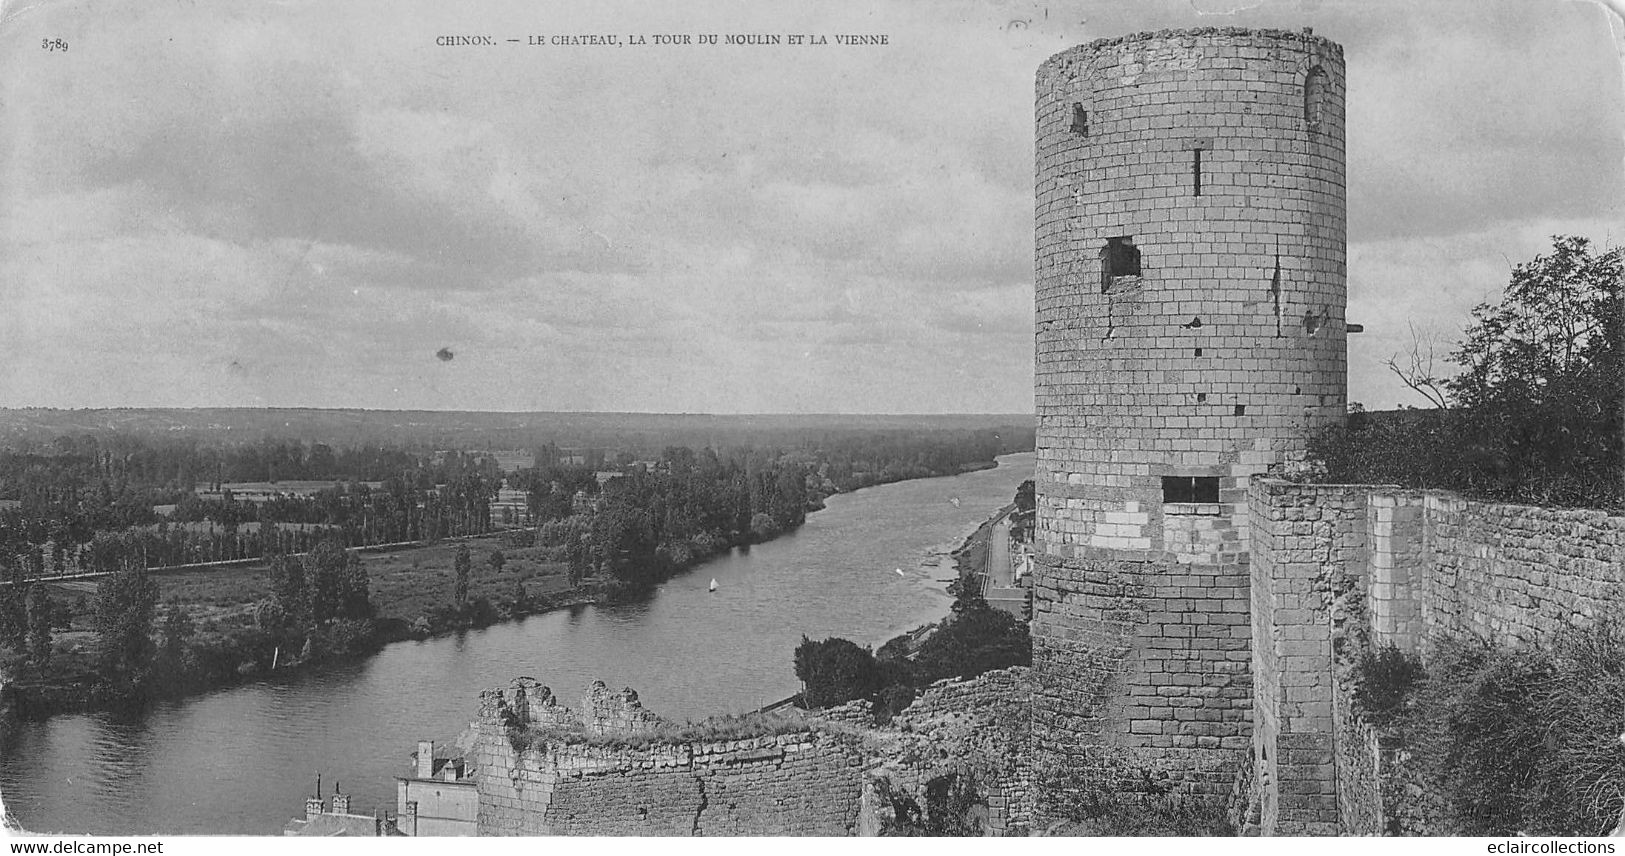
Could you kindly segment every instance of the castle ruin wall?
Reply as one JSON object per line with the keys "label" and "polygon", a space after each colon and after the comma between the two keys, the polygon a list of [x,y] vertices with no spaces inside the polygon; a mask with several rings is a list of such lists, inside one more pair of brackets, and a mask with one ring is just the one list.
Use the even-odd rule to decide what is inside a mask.
{"label": "castle ruin wall", "polygon": [[1598,511],[1553,509],[1469,500],[1449,492],[1362,485],[1307,485],[1260,478],[1251,489],[1255,760],[1258,765],[1262,829],[1277,834],[1373,834],[1438,831],[1417,807],[1427,800],[1392,762],[1398,748],[1391,737],[1362,718],[1335,647],[1340,637],[1360,638],[1418,653],[1426,666],[1432,639],[1475,639],[1501,647],[1524,648],[1547,644],[1562,632],[1625,614],[1625,518]]}

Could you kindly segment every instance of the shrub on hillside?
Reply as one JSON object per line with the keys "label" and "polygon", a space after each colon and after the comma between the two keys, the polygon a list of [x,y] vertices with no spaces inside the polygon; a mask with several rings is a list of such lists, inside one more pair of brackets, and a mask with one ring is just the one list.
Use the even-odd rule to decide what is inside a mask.
{"label": "shrub on hillside", "polygon": [[1138,836],[1234,836],[1236,832],[1223,799],[1182,793],[1166,774],[1155,774],[1111,750],[1097,748],[1094,765],[1086,768],[1073,766],[1054,767],[1039,771],[1037,793],[1043,815],[1066,821],[1071,828],[1063,828],[1064,834],[1119,837]]}
{"label": "shrub on hillside", "polygon": [[1358,662],[1358,679],[1353,697],[1370,722],[1377,725],[1387,725],[1403,711],[1404,705],[1416,684],[1424,675],[1420,659],[1415,655],[1404,652],[1389,644],[1376,651],[1365,651]]}
{"label": "shrub on hillside", "polygon": [[1568,631],[1546,649],[1506,650],[1469,642],[1442,642],[1437,646],[1429,671],[1396,721],[1419,775],[1444,798],[1447,828],[1464,835],[1600,835],[1616,824],[1625,801],[1625,748],[1618,739],[1625,726],[1625,636],[1617,625],[1606,623],[1589,629]]}

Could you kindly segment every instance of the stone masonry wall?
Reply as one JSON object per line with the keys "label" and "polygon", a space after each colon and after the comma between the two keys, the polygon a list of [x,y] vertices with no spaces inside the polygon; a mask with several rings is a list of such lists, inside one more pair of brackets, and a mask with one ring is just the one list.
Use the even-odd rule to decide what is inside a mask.
{"label": "stone masonry wall", "polygon": [[[1340,46],[1310,34],[1225,28],[1138,34],[1081,45],[1046,60],[1037,74],[1036,288],[1037,540],[1041,551],[1068,559],[1090,548],[1184,555],[1180,560],[1232,564],[1245,549],[1246,529],[1216,524],[1240,517],[1248,478],[1300,451],[1310,430],[1343,419],[1346,384],[1343,60]],[[1162,476],[1217,477],[1218,499],[1170,501],[1163,496]],[[1107,261],[1109,241],[1130,241],[1138,259],[1137,271],[1118,274]]]}
{"label": "stone masonry wall", "polygon": [[[481,835],[872,835],[904,805],[923,813],[932,787],[950,781],[974,796],[966,821],[991,835],[1022,834],[1031,828],[1033,796],[1030,738],[1031,670],[1017,666],[971,678],[938,681],[886,726],[876,726],[867,701],[805,715],[804,728],[733,740],[675,740],[678,730],[644,710],[631,692],[609,693],[599,681],[588,691],[581,714],[557,704],[550,690],[525,677],[505,688],[482,693],[473,749]],[[595,723],[613,726],[592,731]]]}
{"label": "stone masonry wall", "polygon": [[[1448,492],[1404,490],[1388,486],[1311,485],[1257,479],[1251,489],[1255,752],[1258,756],[1262,828],[1280,834],[1434,832],[1419,807],[1432,797],[1392,761],[1404,748],[1362,718],[1333,654],[1340,637],[1420,652],[1425,665],[1431,637],[1468,637],[1511,648],[1545,644],[1561,631],[1625,613],[1625,519],[1594,511],[1549,509],[1465,500]],[[1359,611],[1344,613],[1344,604],[1359,604]]]}
{"label": "stone masonry wall", "polygon": [[1334,635],[1344,618],[1338,608],[1342,594],[1363,585],[1363,572],[1368,561],[1367,488],[1352,486],[1294,484],[1261,478],[1253,483],[1250,496],[1253,553],[1251,568],[1254,754],[1258,775],[1261,829],[1269,835],[1332,835],[1339,831],[1333,711]]}
{"label": "stone masonry wall", "polygon": [[1338,833],[1346,835],[1372,836],[1385,834],[1388,830],[1381,772],[1385,747],[1381,730],[1362,719],[1353,700],[1353,688],[1339,679],[1334,670],[1332,689],[1336,795],[1338,815]]}
{"label": "stone masonry wall", "polygon": [[714,835],[850,835],[855,831],[862,788],[861,755],[849,737],[809,732],[735,740],[625,747],[548,744],[519,752],[509,745],[505,734],[482,735],[477,750],[480,835]]}
{"label": "stone masonry wall", "polygon": [[1343,418],[1346,390],[1344,133],[1344,65],[1340,46],[1307,33],[1219,28],[1146,33],[1093,42],[1056,54],[1037,71],[1036,116],[1035,398],[1037,415],[1033,739],[1041,768],[1103,777],[1124,764],[1175,779],[1188,792],[1227,799],[1246,764],[1251,710],[1247,488],[1256,475],[1301,457],[1308,433]]}
{"label": "stone masonry wall", "polygon": [[1448,493],[1428,491],[1424,503],[1425,530],[1421,535],[1426,572],[1414,594],[1421,622],[1427,632],[1476,637],[1498,645],[1519,648],[1540,645],[1565,628],[1586,625],[1607,616],[1625,616],[1625,518],[1597,511],[1552,509],[1471,501]]}
{"label": "stone masonry wall", "polygon": [[872,732],[879,745],[867,773],[871,780],[886,779],[888,793],[907,796],[924,807],[929,783],[947,776],[956,776],[980,799],[980,808],[975,810],[985,833],[996,837],[1031,830],[1034,798],[1030,744],[1032,690],[1030,669],[1023,666],[988,672],[971,679],[945,679],[932,684],[885,728]]}
{"label": "stone masonry wall", "polygon": [[1035,575],[1034,659],[1037,684],[1033,715],[1038,762],[1047,774],[1059,770],[1089,774],[1109,759],[1115,767],[1125,762],[1183,782],[1185,791],[1225,798],[1246,760],[1251,724],[1252,677],[1249,668],[1248,584],[1244,569],[1134,561],[1058,560],[1041,555],[1045,573]]}
{"label": "stone masonry wall", "polygon": [[[846,733],[813,730],[729,740],[663,741],[655,733],[660,721],[639,706],[634,692],[610,693],[596,682],[578,714],[553,703],[551,691],[522,678],[505,690],[483,693],[474,749],[480,835],[851,835],[856,829],[863,784],[861,741]],[[580,743],[576,732],[624,737],[625,745]],[[512,737],[534,723],[544,726],[534,742],[516,747]],[[550,739],[548,729],[564,734]]]}

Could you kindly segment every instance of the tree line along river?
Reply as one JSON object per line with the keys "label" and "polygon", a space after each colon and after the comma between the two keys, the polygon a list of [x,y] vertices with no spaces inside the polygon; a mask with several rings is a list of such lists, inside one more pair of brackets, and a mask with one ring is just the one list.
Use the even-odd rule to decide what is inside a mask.
{"label": "tree line along river", "polygon": [[475,716],[479,692],[526,674],[548,685],[573,707],[592,680],[635,688],[651,711],[678,720],[751,710],[797,691],[790,655],[801,637],[841,636],[872,645],[946,614],[950,602],[943,587],[953,570],[945,556],[997,509],[1010,502],[1019,483],[1033,475],[1034,454],[1000,457],[998,467],[955,476],[900,482],[833,496],[800,529],[769,542],[729,553],[677,576],[638,602],[560,610],[453,636],[393,644],[365,661],[300,672],[159,705],[132,719],[105,713],[67,715],[21,724],[0,753],[0,800],[24,827],[37,832],[211,834],[275,834],[298,813],[320,774],[329,793],[336,780],[356,811],[394,810],[395,776],[406,774],[418,739],[452,740]]}

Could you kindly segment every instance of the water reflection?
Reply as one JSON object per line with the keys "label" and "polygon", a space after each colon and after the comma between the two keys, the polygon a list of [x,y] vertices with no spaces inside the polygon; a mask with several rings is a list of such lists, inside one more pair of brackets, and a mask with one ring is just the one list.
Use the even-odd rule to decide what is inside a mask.
{"label": "water reflection", "polygon": [[527,674],[553,687],[571,705],[592,679],[636,688],[649,708],[678,720],[752,709],[796,690],[790,654],[801,637],[841,636],[873,645],[947,612],[938,560],[1032,475],[1033,454],[1006,456],[999,468],[951,478],[899,483],[834,497],[794,535],[728,554],[666,583],[648,599],[607,607],[577,607],[439,639],[390,645],[368,661],[278,677],[154,708],[132,721],[106,715],[65,716],[23,726],[0,758],[0,790],[8,810],[32,830],[44,832],[274,834],[300,809],[320,770],[329,789],[336,778],[361,812],[394,805],[394,776],[405,772],[418,738],[452,740],[474,714],[479,691]]}

